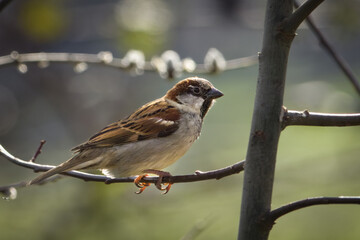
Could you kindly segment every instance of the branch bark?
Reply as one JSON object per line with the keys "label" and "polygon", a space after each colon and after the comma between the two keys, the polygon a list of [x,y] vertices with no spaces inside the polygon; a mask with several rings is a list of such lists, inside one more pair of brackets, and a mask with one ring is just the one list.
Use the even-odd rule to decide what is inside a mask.
{"label": "branch bark", "polygon": [[[224,177],[239,173],[244,170],[245,160],[243,160],[232,165],[219,169],[205,172],[197,171],[193,174],[172,176],[163,177],[163,183],[180,183],[201,181],[213,179],[220,179]],[[135,177],[111,178],[107,177],[103,175],[93,174],[86,173],[78,171],[68,171],[61,174],[68,176],[81,179],[85,181],[103,182],[107,184],[125,182],[134,182]],[[39,164],[32,161],[25,161],[15,157],[8,152],[0,144],[0,154],[5,158],[11,162],[22,167],[28,168],[33,170],[36,172],[42,172],[47,171],[55,167],[55,166]],[[156,183],[159,177],[145,177],[141,182],[152,183]]]}
{"label": "branch bark", "polygon": [[271,227],[266,225],[263,218],[270,212],[277,149],[281,128],[280,117],[282,109],[286,70],[290,46],[295,33],[283,29],[284,20],[291,17],[293,6],[292,0],[267,0],[262,52],[259,56],[259,73],[251,128],[246,160],[246,169],[244,175],[244,179],[238,240],[267,240]]}
{"label": "branch bark", "polygon": [[300,111],[296,111],[284,109],[284,113],[282,119],[282,130],[288,126],[294,125],[315,126],[335,126],[339,127],[344,126],[360,126],[360,113],[337,114],[331,113],[325,113],[309,112],[308,110]]}
{"label": "branch bark", "polygon": [[286,31],[291,32],[295,32],[301,23],[310,15],[312,11],[316,9],[324,0],[309,0],[305,2],[300,6],[298,6],[296,10],[294,12],[285,22],[285,23],[284,27]]}
{"label": "branch bark", "polygon": [[308,0],[292,14],[293,0],[267,0],[262,52],[259,56],[259,74],[255,100],[253,117],[246,160],[246,168],[244,176],[243,194],[241,208],[241,215],[239,229],[238,239],[247,240],[267,240],[271,228],[271,225],[266,222],[264,218],[270,211],[277,150],[278,143],[282,126],[281,119],[284,89],[289,50],[297,28],[300,24],[323,0]]}
{"label": "branch bark", "polygon": [[273,223],[279,218],[291,212],[304,208],[311,206],[317,205],[334,204],[360,204],[360,197],[359,197],[340,196],[342,197],[324,197],[310,198],[302,200],[297,201],[283,206],[274,210],[271,211],[268,216],[267,219]]}

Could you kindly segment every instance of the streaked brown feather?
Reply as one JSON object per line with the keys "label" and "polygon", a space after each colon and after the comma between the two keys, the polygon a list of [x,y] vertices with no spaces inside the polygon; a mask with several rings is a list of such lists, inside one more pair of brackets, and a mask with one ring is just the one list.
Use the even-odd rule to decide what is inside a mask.
{"label": "streaked brown feather", "polygon": [[137,110],[127,118],[111,124],[109,125],[93,136],[85,143],[78,146],[72,149],[74,151],[82,151],[88,148],[97,147],[110,147],[116,145],[122,145],[128,143],[150,139],[158,137],[165,137],[170,135],[178,129],[179,125],[178,121],[180,117],[180,112],[174,107],[170,105],[162,98],[145,105]]}

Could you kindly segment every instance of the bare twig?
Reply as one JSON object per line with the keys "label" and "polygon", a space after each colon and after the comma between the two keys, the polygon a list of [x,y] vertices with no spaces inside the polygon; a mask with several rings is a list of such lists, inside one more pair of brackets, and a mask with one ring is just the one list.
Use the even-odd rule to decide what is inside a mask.
{"label": "bare twig", "polygon": [[[358,93],[360,94],[360,83],[358,79],[357,79],[350,66],[347,62],[342,56],[337,53],[335,49],[321,32],[315,24],[311,16],[308,16],[305,21],[308,25],[310,29],[315,35],[318,39],[320,43],[335,61],[340,68],[348,78],[351,82]],[[297,8],[299,7],[299,3],[295,0],[293,5]]]}
{"label": "bare twig", "polygon": [[0,186],[0,192],[4,194],[6,194],[6,193],[9,189],[13,187],[14,188],[18,188],[25,187],[26,185],[26,181],[21,181],[23,182],[20,182],[4,186]]}
{"label": "bare twig", "polygon": [[17,188],[25,187],[26,186],[26,182],[24,181],[22,182],[21,182],[13,184],[6,186],[0,186],[0,193],[4,195],[3,198],[4,199],[11,199],[11,200],[16,198],[17,196]]}
{"label": "bare twig", "polygon": [[302,200],[297,201],[283,206],[274,210],[271,211],[268,216],[267,219],[272,222],[276,221],[278,218],[296,210],[297,210],[311,206],[317,205],[332,204],[360,204],[360,197],[357,196],[353,197],[346,196],[342,196],[340,197],[322,197],[310,198]]}
{"label": "bare twig", "polygon": [[[22,188],[28,186],[28,182],[27,181],[24,181],[20,182],[7,185],[1,186],[0,187],[0,193],[1,193],[5,196],[2,198],[9,199],[15,199],[17,195],[17,190],[15,189]],[[39,183],[40,186],[49,182],[53,182],[63,177],[64,176],[59,175],[55,175],[44,180]]]}
{"label": "bare twig", "polygon": [[360,125],[360,113],[335,114],[331,113],[324,113],[310,112],[307,110],[301,111],[297,111],[287,110],[285,107],[282,118],[282,130],[287,126],[294,125],[317,126],[335,126],[339,127],[344,126],[356,126]]}
{"label": "bare twig", "polygon": [[310,15],[312,11],[316,9],[324,0],[307,0],[307,1],[302,4],[302,5],[297,7],[297,8],[292,14],[284,23],[284,27],[287,31],[291,32],[295,32],[296,30],[303,21]]}
{"label": "bare twig", "polygon": [[[212,179],[219,179],[231,175],[238,173],[244,170],[245,161],[244,160],[230,166],[223,168],[211,171],[203,172],[197,171],[193,174],[185,175],[169,176],[163,177],[163,183],[178,183],[191,182],[202,181]],[[103,182],[107,184],[125,182],[133,182],[136,177],[110,178],[103,175],[93,174],[86,173],[78,171],[68,171],[61,174],[81,179],[85,181]],[[5,158],[11,162],[22,167],[32,169],[36,172],[43,172],[51,169],[55,167],[50,165],[44,165],[28,161],[25,161],[15,157],[8,152],[0,145],[0,154]],[[151,183],[156,183],[159,177],[146,177],[142,179],[142,182]]]}
{"label": "bare twig", "polygon": [[[101,64],[105,66],[112,67],[133,72],[133,73],[140,74],[144,71],[156,71],[160,72],[169,70],[166,65],[169,63],[173,64],[172,59],[164,61],[161,57],[154,57],[152,61],[145,61],[144,57],[140,51],[130,50],[128,54],[123,58],[117,58],[113,57],[111,52],[101,52],[97,54],[71,53],[46,53],[42,52],[38,53],[29,53],[21,54],[15,51],[8,55],[0,56],[0,67],[1,67],[11,64],[17,64],[19,71],[25,73],[24,67],[26,63],[38,63],[39,67],[47,67],[52,62],[81,64],[79,68],[74,68],[75,71],[81,72],[87,69],[84,64]],[[258,60],[258,56],[256,55],[225,61],[224,71],[238,69],[257,64]],[[193,60],[186,58],[182,60],[178,59],[180,65],[181,71],[198,74],[203,73],[211,73],[214,72],[205,65],[207,64],[196,64]]]}
{"label": "bare twig", "polygon": [[29,161],[31,162],[35,162],[35,161],[39,154],[41,154],[41,150],[43,146],[46,142],[45,140],[41,140],[40,143],[40,144],[37,150],[34,155]]}

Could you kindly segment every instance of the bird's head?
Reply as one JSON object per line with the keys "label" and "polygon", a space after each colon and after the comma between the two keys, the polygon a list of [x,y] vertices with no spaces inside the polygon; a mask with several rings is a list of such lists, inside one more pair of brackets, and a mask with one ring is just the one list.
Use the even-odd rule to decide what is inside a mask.
{"label": "bird's head", "polygon": [[172,88],[166,93],[165,98],[187,107],[183,109],[189,109],[194,112],[199,112],[202,118],[204,117],[212,105],[215,99],[223,96],[223,93],[214,87],[208,80],[201,78],[196,77],[192,77],[183,80],[179,82]]}

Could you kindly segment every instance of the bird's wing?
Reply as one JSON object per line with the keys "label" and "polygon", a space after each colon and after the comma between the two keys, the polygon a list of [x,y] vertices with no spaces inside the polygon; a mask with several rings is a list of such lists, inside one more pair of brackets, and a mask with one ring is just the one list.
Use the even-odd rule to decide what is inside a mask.
{"label": "bird's wing", "polygon": [[78,146],[72,149],[74,151],[80,151],[94,147],[110,147],[116,145],[122,145],[128,143],[154,138],[168,136],[175,132],[179,127],[180,112],[174,106],[169,105],[164,99],[158,99],[140,108],[128,117],[124,119],[109,125],[93,136],[85,143]]}

